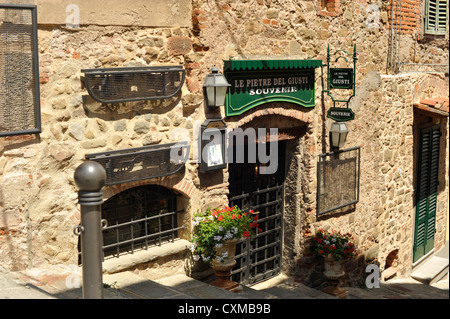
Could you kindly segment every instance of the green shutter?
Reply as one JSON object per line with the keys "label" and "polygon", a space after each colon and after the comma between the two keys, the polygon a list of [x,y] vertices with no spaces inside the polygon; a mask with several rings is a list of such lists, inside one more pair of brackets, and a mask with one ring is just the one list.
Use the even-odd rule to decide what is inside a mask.
{"label": "green shutter", "polygon": [[426,2],[425,15],[426,13],[425,20],[425,33],[430,34],[441,35],[446,33],[447,27],[447,18],[448,14],[447,12],[448,0],[429,0]]}
{"label": "green shutter", "polygon": [[414,245],[414,262],[422,257],[434,247],[434,239],[437,201],[438,185],[439,161],[440,137],[440,126],[433,126],[433,127],[421,130],[419,150],[417,191],[416,204],[415,236]]}

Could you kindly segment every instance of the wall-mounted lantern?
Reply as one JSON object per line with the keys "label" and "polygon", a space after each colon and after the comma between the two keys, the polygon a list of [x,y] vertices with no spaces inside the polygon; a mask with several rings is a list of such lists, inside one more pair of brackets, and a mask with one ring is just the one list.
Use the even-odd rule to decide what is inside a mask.
{"label": "wall-mounted lantern", "polygon": [[342,148],[345,144],[346,139],[349,131],[345,123],[339,122],[334,122],[331,126],[330,132],[331,140],[331,146],[334,148]]}
{"label": "wall-mounted lantern", "polygon": [[204,95],[205,95],[208,107],[212,108],[216,108],[220,106],[225,105],[225,101],[227,90],[231,85],[227,81],[224,75],[218,73],[219,69],[215,66],[211,69],[212,73],[207,75],[203,86],[204,90]]}
{"label": "wall-mounted lantern", "polygon": [[226,146],[226,123],[221,119],[208,119],[200,126],[199,157],[200,162],[199,167],[199,171],[202,173],[226,168],[225,148]]}

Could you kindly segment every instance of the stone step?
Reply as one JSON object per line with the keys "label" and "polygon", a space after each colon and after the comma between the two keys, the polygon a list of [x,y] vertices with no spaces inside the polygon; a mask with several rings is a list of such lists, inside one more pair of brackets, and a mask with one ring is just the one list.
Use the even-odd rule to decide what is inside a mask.
{"label": "stone step", "polygon": [[411,277],[423,283],[427,284],[431,284],[436,282],[443,278],[448,272],[449,264],[449,259],[436,256],[432,256],[432,257],[412,271]]}
{"label": "stone step", "polygon": [[239,287],[243,290],[240,292],[232,292],[216,287],[204,282],[196,280],[185,275],[177,275],[168,277],[154,281],[167,287],[170,287],[194,298],[205,299],[272,299],[276,297],[264,292],[259,292],[244,286]]}
{"label": "stone step", "polygon": [[447,241],[445,245],[431,256],[427,258],[421,263],[414,268],[412,272],[411,277],[423,283],[430,285],[434,284],[448,276],[449,266],[449,242]]}
{"label": "stone step", "polygon": [[263,292],[254,291],[247,287],[243,287],[242,292],[236,293],[221,289],[181,274],[163,278],[158,280],[150,280],[128,271],[114,274],[105,274],[103,278],[103,282],[110,287],[117,290],[120,295],[125,298],[140,299],[251,299],[266,299],[275,297]]}
{"label": "stone step", "polygon": [[251,287],[241,286],[242,292],[231,292],[181,274],[163,278],[156,280],[150,280],[131,272],[120,272],[122,273],[104,275],[103,282],[111,288],[116,289],[118,294],[123,298],[138,299],[295,299],[336,298],[320,291],[305,286],[299,283],[295,283],[292,279],[282,276],[278,281],[270,282],[264,286],[257,286]]}
{"label": "stone step", "polygon": [[251,289],[268,294],[280,299],[336,299],[336,297],[332,296],[321,291],[316,289],[311,288],[295,281],[292,277],[289,277],[283,274],[277,276],[255,285],[251,287]]}

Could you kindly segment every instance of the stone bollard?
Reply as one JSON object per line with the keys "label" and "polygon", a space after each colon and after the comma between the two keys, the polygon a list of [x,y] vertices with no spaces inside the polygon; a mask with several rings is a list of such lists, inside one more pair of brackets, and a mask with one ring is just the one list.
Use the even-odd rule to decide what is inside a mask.
{"label": "stone bollard", "polygon": [[101,205],[103,202],[102,188],[106,181],[106,173],[103,167],[99,163],[92,161],[87,161],[79,166],[75,171],[74,176],[75,182],[79,190],[78,195],[78,199],[81,209],[81,224],[77,227],[78,232],[81,236],[82,278],[82,285],[83,299],[103,299],[102,260],[103,259],[102,250],[103,241],[102,237],[101,214]]}

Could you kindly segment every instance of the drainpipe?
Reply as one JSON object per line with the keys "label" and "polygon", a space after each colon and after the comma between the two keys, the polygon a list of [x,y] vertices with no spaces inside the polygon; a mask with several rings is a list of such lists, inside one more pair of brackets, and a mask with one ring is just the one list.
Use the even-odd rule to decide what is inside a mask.
{"label": "drainpipe", "polygon": [[82,277],[82,287],[83,299],[103,299],[102,261],[103,259],[102,249],[103,243],[102,236],[101,205],[103,202],[103,197],[102,188],[106,181],[106,172],[102,166],[98,163],[93,161],[87,161],[80,165],[75,171],[74,176],[75,182],[79,190],[78,195],[78,199],[81,209],[81,224],[74,229],[75,232],[81,235]]}

